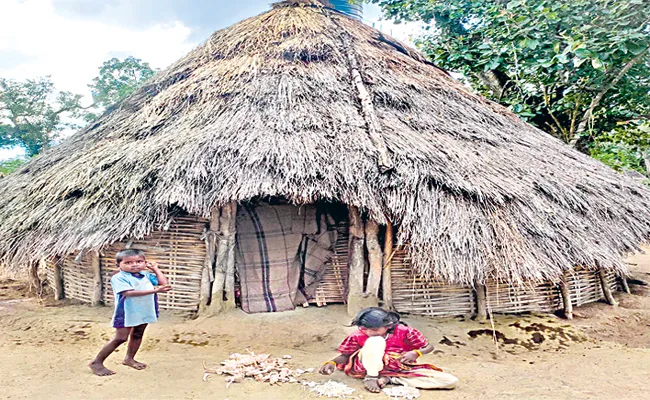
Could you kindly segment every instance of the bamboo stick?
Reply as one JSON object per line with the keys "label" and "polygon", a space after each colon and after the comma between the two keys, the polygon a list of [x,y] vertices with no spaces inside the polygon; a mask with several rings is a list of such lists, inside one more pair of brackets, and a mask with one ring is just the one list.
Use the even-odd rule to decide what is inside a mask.
{"label": "bamboo stick", "polygon": [[476,318],[477,321],[485,321],[487,318],[487,307],[486,290],[486,286],[477,282],[475,285],[476,297],[476,305],[477,309]]}
{"label": "bamboo stick", "polygon": [[102,284],[101,263],[99,255],[97,251],[92,251],[89,253],[90,259],[91,268],[93,275],[93,282],[92,289],[91,306],[98,306],[102,305]]}
{"label": "bamboo stick", "polygon": [[382,251],[378,239],[379,226],[375,221],[368,219],[365,225],[365,240],[369,263],[369,271],[365,293],[365,296],[369,298],[373,297],[376,299],[378,298],[379,288],[381,282],[382,268]]}
{"label": "bamboo stick", "polygon": [[394,310],[393,303],[392,277],[391,260],[393,253],[393,224],[387,219],[386,231],[384,245],[384,247],[382,277],[382,290],[384,305],[388,310]]}
{"label": "bamboo stick", "polygon": [[349,206],[350,234],[349,267],[348,294],[348,314],[353,316],[362,309],[363,297],[364,263],[365,265],[364,252],[364,232],[363,223],[358,209],[354,206]]}
{"label": "bamboo stick", "polygon": [[600,268],[599,271],[600,281],[602,290],[606,300],[610,305],[614,306],[618,306],[618,303],[614,297],[608,284],[607,281],[606,273],[604,269]]}
{"label": "bamboo stick", "polygon": [[215,261],[217,234],[219,230],[220,207],[214,207],[211,212],[210,220],[208,224],[208,230],[205,238],[206,254],[201,274],[201,278],[199,302],[199,313],[201,314],[205,312],[209,303],[211,294],[211,285],[214,280],[214,272],[213,270]]}
{"label": "bamboo stick", "polygon": [[377,118],[371,96],[364,84],[360,71],[359,62],[348,37],[344,37],[343,40],[347,57],[349,62],[350,74],[355,87],[356,87],[363,117],[366,123],[369,137],[377,152],[379,169],[382,173],[386,173],[394,168],[394,163],[389,152],[384,138],[382,135],[382,128],[379,119]]}
{"label": "bamboo stick", "polygon": [[64,289],[63,276],[63,272],[62,265],[63,261],[61,257],[56,257],[54,260],[54,278],[53,276],[54,296],[55,300],[61,300],[65,298]]}

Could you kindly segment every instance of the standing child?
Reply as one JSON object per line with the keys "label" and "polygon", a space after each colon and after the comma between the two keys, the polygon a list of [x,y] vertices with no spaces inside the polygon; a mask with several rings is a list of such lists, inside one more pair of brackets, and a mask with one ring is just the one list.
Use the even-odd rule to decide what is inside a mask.
{"label": "standing child", "polygon": [[141,344],[144,332],[148,324],[157,321],[158,313],[157,293],[169,292],[171,288],[167,279],[160,270],[155,262],[150,263],[146,261],[143,251],[135,249],[126,249],[116,253],[116,260],[119,271],[111,279],[111,284],[115,297],[115,309],[112,321],[112,325],[116,330],[114,338],[103,347],[97,355],[89,364],[90,369],[98,376],[105,376],[115,374],[115,372],[106,368],[103,364],[106,358],[122,344],[129,340],[127,351],[123,364],[138,370],[146,368],[146,364],[138,362],[134,358]]}
{"label": "standing child", "polygon": [[430,364],[417,364],[417,359],[423,355],[432,352],[434,348],[419,331],[401,322],[399,314],[376,307],[363,309],[351,323],[360,329],[347,337],[339,347],[339,356],[324,363],[319,372],[326,375],[331,375],[337,367],[349,376],[356,378],[363,378],[366,389],[374,393],[380,392],[383,387],[390,383],[424,389],[452,389],[456,387],[458,380],[455,376],[444,372],[439,368]]}

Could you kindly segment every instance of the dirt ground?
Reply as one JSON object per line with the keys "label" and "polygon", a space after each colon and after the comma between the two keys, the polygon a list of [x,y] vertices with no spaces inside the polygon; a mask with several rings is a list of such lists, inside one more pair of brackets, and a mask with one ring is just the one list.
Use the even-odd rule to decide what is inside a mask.
{"label": "dirt ground", "polygon": [[[113,334],[109,324],[112,311],[109,307],[95,308],[26,296],[24,283],[4,277],[0,282],[0,398],[19,399],[265,399],[303,399],[311,396],[298,384],[274,386],[251,381],[226,387],[222,377],[216,376],[204,383],[202,363],[217,364],[234,352],[251,351],[279,356],[290,354],[296,367],[316,367],[333,356],[339,343],[352,328],[346,327],[349,321],[343,306],[314,307],[285,313],[248,315],[238,310],[219,317],[191,319],[181,314],[163,312],[160,321],[148,329],[138,359],[150,365],[145,371],[136,371],[120,364],[125,348],[108,358],[107,366],[118,373],[109,377],[93,376],[86,364]],[[576,319],[570,322],[551,315],[496,316],[493,334],[491,322],[479,323],[461,318],[444,319],[406,318],[407,322],[422,331],[438,349],[424,358],[460,378],[460,386],[454,391],[421,392],[422,399],[647,399],[650,388],[647,369],[650,364],[650,289],[642,284],[650,280],[650,256],[644,255],[631,259],[634,278],[633,295],[618,293],[619,308],[597,303],[575,309]],[[337,372],[331,378],[345,383],[357,389],[352,399],[389,399],[383,394],[369,394],[362,389],[362,383]],[[315,374],[305,376],[308,380],[323,381],[328,379]]]}

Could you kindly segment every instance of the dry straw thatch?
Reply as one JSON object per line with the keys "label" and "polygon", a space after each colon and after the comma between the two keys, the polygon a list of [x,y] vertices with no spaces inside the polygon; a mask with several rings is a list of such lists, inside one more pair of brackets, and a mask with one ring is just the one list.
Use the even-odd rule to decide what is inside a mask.
{"label": "dry straw thatch", "polygon": [[[474,94],[404,45],[361,23],[310,0],[278,2],[272,10],[219,31],[200,46],[156,76],[147,85],[103,115],[98,121],[30,162],[22,170],[0,181],[0,253],[13,264],[79,249],[95,249],[122,238],[143,235],[164,227],[175,207],[206,218],[213,207],[233,200],[244,201],[257,196],[282,196],[296,203],[330,200],[358,206],[381,223],[387,217],[400,226],[399,240],[410,243],[414,267],[438,279],[468,285],[491,278],[510,281],[559,279],[562,272],[576,265],[624,270],[621,254],[636,248],[650,233],[650,191],[524,122],[505,109]],[[393,170],[381,172],[382,146],[386,147]],[[371,102],[362,102],[363,89],[369,93]]]}

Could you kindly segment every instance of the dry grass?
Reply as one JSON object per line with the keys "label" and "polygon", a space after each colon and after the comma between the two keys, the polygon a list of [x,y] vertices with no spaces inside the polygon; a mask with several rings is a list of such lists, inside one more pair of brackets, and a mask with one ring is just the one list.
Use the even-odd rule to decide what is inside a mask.
{"label": "dry grass", "polygon": [[[490,276],[512,280],[555,280],[572,265],[625,269],[620,255],[635,248],[650,233],[650,191],[522,121],[502,107],[473,94],[414,52],[370,27],[304,0],[277,4],[272,10],[215,33],[211,38],[152,79],[149,84],[102,116],[98,121],[0,181],[0,253],[12,264],[77,249],[96,248],[128,236],[139,237],[165,226],[173,210],[179,208],[206,218],[214,206],[261,196],[283,196],[298,204],[327,199],[361,207],[380,222],[387,216],[401,226],[399,240],[410,242],[416,269],[452,283],[474,283]],[[357,59],[363,82],[372,99],[372,107],[395,168],[386,174],[379,172],[377,147],[370,140],[358,92],[351,78],[350,56]]]}

